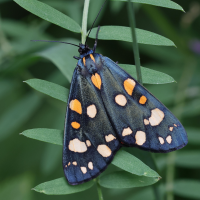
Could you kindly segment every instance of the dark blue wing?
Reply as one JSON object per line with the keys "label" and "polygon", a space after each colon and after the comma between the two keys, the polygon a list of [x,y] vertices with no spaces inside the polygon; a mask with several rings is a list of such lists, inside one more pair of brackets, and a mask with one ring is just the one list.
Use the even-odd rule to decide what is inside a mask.
{"label": "dark blue wing", "polygon": [[102,81],[101,94],[107,114],[119,140],[126,146],[135,146],[153,152],[168,152],[182,148],[188,143],[187,135],[183,127],[177,118],[158,100],[132,77],[123,70],[113,61],[106,57],[96,54],[95,57],[96,63],[100,63],[104,67],[98,71]]}
{"label": "dark blue wing", "polygon": [[109,120],[100,95],[91,81],[91,77],[88,73],[84,76],[79,72],[78,68],[76,68],[73,75],[70,92],[66,117],[65,126],[64,136],[63,159],[63,167],[65,175],[69,183],[73,185],[79,184],[90,180],[94,178],[100,174],[107,166],[112,160],[115,153],[120,147],[120,145],[115,132]]}

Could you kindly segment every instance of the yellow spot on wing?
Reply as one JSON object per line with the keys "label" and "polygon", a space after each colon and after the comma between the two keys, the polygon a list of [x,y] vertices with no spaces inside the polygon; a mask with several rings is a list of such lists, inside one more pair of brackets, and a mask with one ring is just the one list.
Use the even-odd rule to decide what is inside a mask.
{"label": "yellow spot on wing", "polygon": [[91,54],[90,53],[90,57],[95,63],[95,59],[93,55]]}
{"label": "yellow spot on wing", "polygon": [[82,114],[82,107],[80,101],[76,99],[73,100],[72,99],[69,105],[70,109],[80,114]]}
{"label": "yellow spot on wing", "polygon": [[106,145],[102,144],[103,145],[98,145],[97,150],[103,157],[109,157],[112,153],[111,149]]}
{"label": "yellow spot on wing", "polygon": [[84,56],[83,58],[83,63],[85,67],[86,65],[86,60]]}
{"label": "yellow spot on wing", "polygon": [[140,145],[140,146],[144,144],[146,141],[146,133],[142,131],[137,131],[135,136],[136,142],[136,144]]}
{"label": "yellow spot on wing", "polygon": [[96,116],[97,112],[96,106],[94,104],[87,107],[87,114],[90,118],[94,118]]}
{"label": "yellow spot on wing", "polygon": [[71,163],[69,161],[68,165],[69,167]]}
{"label": "yellow spot on wing", "polygon": [[119,96],[118,94],[115,98],[115,101],[118,105],[123,106],[125,106],[127,102],[127,100],[125,96],[121,94]]}
{"label": "yellow spot on wing", "polygon": [[92,170],[93,170],[93,163],[91,162],[88,163],[88,168]]}
{"label": "yellow spot on wing", "polygon": [[175,127],[178,127],[176,126],[178,125],[174,124]]}
{"label": "yellow spot on wing", "polygon": [[117,138],[115,137],[111,134],[110,134],[106,136],[105,137],[106,142],[110,142],[114,140],[115,139]]}
{"label": "yellow spot on wing", "polygon": [[94,73],[96,74],[92,75],[91,79],[93,84],[99,89],[101,89],[101,78],[99,74],[98,73]]}
{"label": "yellow spot on wing", "polygon": [[71,125],[74,129],[79,129],[80,128],[80,124],[77,122],[72,122]]}
{"label": "yellow spot on wing", "polygon": [[164,144],[164,139],[162,137],[158,137],[158,138],[160,142],[160,144]]}
{"label": "yellow spot on wing", "polygon": [[123,136],[131,135],[132,133],[132,129],[131,131],[130,127],[126,128],[125,127],[122,133],[122,137]]}
{"label": "yellow spot on wing", "polygon": [[148,99],[144,96],[141,96],[139,102],[141,104],[145,104],[147,100]]}
{"label": "yellow spot on wing", "polygon": [[135,81],[129,78],[128,79],[124,81],[124,87],[127,93],[131,96],[135,87],[136,83]]}
{"label": "yellow spot on wing", "polygon": [[87,147],[85,143],[86,142],[82,142],[78,139],[76,138],[70,141],[68,146],[69,150],[73,151],[74,152],[82,153],[87,151]]}
{"label": "yellow spot on wing", "polygon": [[157,108],[151,111],[151,118],[150,116],[149,121],[151,125],[151,126],[155,126],[159,125],[162,121],[164,117],[164,112]]}
{"label": "yellow spot on wing", "polygon": [[173,127],[170,127],[169,130],[172,131],[173,131]]}
{"label": "yellow spot on wing", "polygon": [[85,174],[87,171],[86,167],[80,167],[83,174]]}

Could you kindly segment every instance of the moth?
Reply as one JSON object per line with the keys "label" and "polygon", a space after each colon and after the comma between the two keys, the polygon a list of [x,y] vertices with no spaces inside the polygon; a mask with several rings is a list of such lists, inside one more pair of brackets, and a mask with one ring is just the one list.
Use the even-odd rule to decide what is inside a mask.
{"label": "moth", "polygon": [[80,57],[75,57],[78,62],[73,74],[67,108],[64,132],[63,159],[63,169],[66,178],[71,185],[77,185],[88,181],[96,177],[105,170],[108,165],[112,160],[117,151],[123,146],[130,147],[134,147],[153,152],[165,153],[180,149],[188,143],[187,134],[180,122],[165,106],[148,91],[132,77],[109,58],[95,52],[96,50],[99,29],[98,27],[97,35],[93,49],[90,49],[86,44],[79,44],[79,49]]}

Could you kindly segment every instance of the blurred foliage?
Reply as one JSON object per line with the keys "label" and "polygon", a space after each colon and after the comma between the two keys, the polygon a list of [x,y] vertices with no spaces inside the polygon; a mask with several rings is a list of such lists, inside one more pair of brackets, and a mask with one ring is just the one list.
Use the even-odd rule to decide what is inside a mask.
{"label": "blurred foliage", "polygon": [[[35,84],[34,80],[42,79],[62,86],[60,90],[62,91],[69,87],[73,70],[76,65],[76,60],[71,56],[78,55],[77,47],[67,45],[48,43],[34,43],[29,40],[38,39],[67,41],[78,44],[81,38],[79,34],[71,32],[65,29],[65,14],[76,22],[77,26],[72,26],[71,30],[77,32],[81,21],[84,0],[42,0],[42,2],[60,11],[62,15],[60,21],[52,24],[30,13],[11,0],[0,0],[0,12],[1,16],[0,23],[0,108],[1,112],[0,121],[1,162],[0,169],[0,199],[52,200],[55,196],[47,196],[30,190],[37,184],[35,190],[44,182],[63,177],[62,164],[62,147],[60,146],[29,139],[20,135],[24,130],[36,128],[40,129],[45,128],[63,130],[65,117],[66,103],[53,98],[54,93],[45,95],[34,90],[22,81],[30,79],[28,85]],[[176,0],[176,3],[182,6],[186,13],[182,12],[181,8],[177,6],[176,10],[144,4],[135,4],[137,28],[161,35],[174,42],[177,48],[168,46],[156,46],[139,44],[141,63],[148,70],[155,70],[166,74],[173,83],[162,85],[144,85],[181,120],[188,133],[189,143],[184,149],[166,154],[155,154],[156,161],[162,178],[157,184],[162,194],[168,198],[185,200],[200,199],[200,175],[199,171],[200,167],[199,159],[200,149],[200,128],[199,124],[200,112],[200,39],[199,35],[200,29],[200,5],[199,1]],[[123,188],[117,178],[128,178],[127,172],[121,172],[115,165],[110,165],[102,177],[103,194],[105,199],[142,199],[155,200],[154,194],[151,186],[139,188],[133,188],[115,189],[118,187]],[[121,41],[99,40],[97,50],[100,53],[125,64],[134,64],[131,43]],[[108,26],[112,25],[119,26],[129,26],[126,3],[122,1],[109,1],[95,25]],[[67,199],[98,199],[95,185],[88,190],[67,196],[56,196],[57,200]],[[91,0],[88,22],[89,29],[104,0]],[[142,161],[147,165],[151,166],[149,159],[143,151],[133,148],[123,148]],[[113,185],[113,189],[107,188],[104,182],[107,173],[108,181]],[[89,38],[89,46],[93,46],[94,40]],[[37,85],[39,91],[46,88]],[[166,4],[174,6],[169,0]],[[64,96],[60,95],[61,100],[65,101]],[[157,2],[154,0],[149,0],[149,2]],[[113,173],[117,175],[112,179]],[[113,181],[119,182],[117,186]],[[173,82],[174,78],[178,83]],[[61,27],[57,26],[59,22]]]}

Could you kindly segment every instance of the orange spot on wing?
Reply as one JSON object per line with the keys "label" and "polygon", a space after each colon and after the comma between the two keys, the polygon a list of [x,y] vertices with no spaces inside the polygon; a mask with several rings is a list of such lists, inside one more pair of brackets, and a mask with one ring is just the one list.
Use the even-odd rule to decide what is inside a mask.
{"label": "orange spot on wing", "polygon": [[145,104],[147,100],[148,99],[144,96],[141,96],[139,102],[141,104]]}
{"label": "orange spot on wing", "polygon": [[80,114],[82,114],[82,109],[81,104],[76,98],[75,100],[71,100],[70,104],[69,105],[70,109]]}
{"label": "orange spot on wing", "polygon": [[84,56],[83,59],[84,66],[86,66],[86,60]]}
{"label": "orange spot on wing", "polygon": [[91,54],[90,53],[90,57],[95,63],[95,59],[93,55]]}
{"label": "orange spot on wing", "polygon": [[94,76],[93,74],[91,78],[93,84],[99,89],[101,89],[101,78],[99,74],[97,73],[96,72]]}
{"label": "orange spot on wing", "polygon": [[80,128],[80,124],[77,122],[72,122],[71,125],[74,129],[79,129]]}
{"label": "orange spot on wing", "polygon": [[136,83],[134,80],[128,78],[128,79],[124,81],[124,87],[126,91],[129,95],[132,95],[133,91],[135,87]]}

